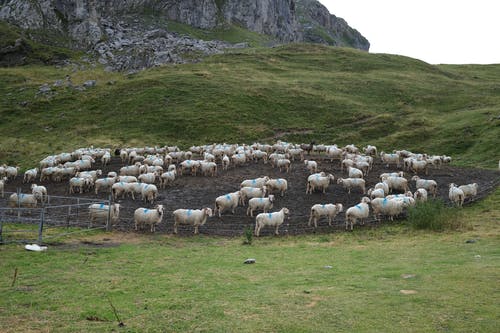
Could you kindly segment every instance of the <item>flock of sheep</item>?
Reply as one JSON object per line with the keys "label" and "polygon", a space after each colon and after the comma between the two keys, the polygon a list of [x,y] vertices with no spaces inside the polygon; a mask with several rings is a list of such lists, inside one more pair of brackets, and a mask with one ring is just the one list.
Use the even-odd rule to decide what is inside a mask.
{"label": "flock of sheep", "polygon": [[[103,167],[110,163],[112,150],[99,148],[81,148],[69,153],[48,156],[41,161],[39,167],[24,171],[23,183],[31,183],[32,194],[12,194],[8,200],[8,207],[36,207],[37,203],[46,201],[47,189],[43,186],[35,184],[35,180],[59,182],[67,181],[69,194],[91,191],[111,193],[113,200],[129,197],[134,198],[139,197],[151,206],[155,204],[159,192],[158,187],[164,188],[172,184],[176,178],[188,174],[193,175],[216,176],[219,166],[224,170],[254,162],[269,163],[284,173],[288,173],[294,161],[300,161],[309,172],[305,193],[310,194],[316,191],[326,193],[328,186],[336,180],[350,194],[352,190],[362,194],[360,202],[345,210],[345,227],[352,230],[355,223],[364,221],[371,213],[378,219],[385,215],[390,219],[402,213],[404,209],[437,194],[437,181],[419,177],[428,174],[429,167],[440,168],[442,164],[450,163],[451,158],[447,156],[432,156],[401,150],[390,153],[378,152],[376,147],[369,145],[361,150],[352,144],[341,148],[335,145],[293,144],[279,141],[272,145],[256,143],[251,145],[217,144],[190,147],[187,151],[180,151],[178,147],[153,147],[117,149],[113,153],[120,156],[123,166],[116,172],[109,172],[104,178],[101,169],[93,169],[98,160]],[[259,236],[261,229],[266,226],[273,226],[277,235],[279,227],[290,214],[289,208],[284,207],[279,211],[271,212],[277,196],[285,196],[289,185],[285,178],[261,177],[242,181],[238,191],[224,194],[216,198],[214,210],[208,207],[200,209],[178,209],[173,212],[174,234],[180,224],[193,225],[195,235],[208,218],[216,214],[220,217],[226,211],[235,212],[236,207],[248,204],[247,215],[253,216],[256,211],[263,211],[255,217],[255,235]],[[134,213],[135,230],[147,225],[153,233],[164,218],[165,206],[159,203],[155,208],[145,207],[137,208]],[[345,209],[341,203],[314,204],[310,210],[309,225],[316,227],[319,219],[327,218],[330,226],[334,218]],[[89,205],[90,224],[110,218],[112,223],[118,223],[121,204],[115,203],[110,206],[102,204]],[[458,186],[452,183],[449,187],[449,200],[460,207],[466,198],[477,194],[478,187],[477,183]],[[311,153],[341,164],[341,172],[347,172],[347,178],[337,178],[318,169],[318,162],[310,159]],[[367,190],[365,178],[372,169],[375,157],[379,159],[387,168],[394,167],[400,171],[381,174],[379,182]],[[0,191],[3,198],[5,183],[18,176],[19,167],[2,165],[0,169]],[[416,190],[413,194],[410,190],[405,173],[412,173]]]}

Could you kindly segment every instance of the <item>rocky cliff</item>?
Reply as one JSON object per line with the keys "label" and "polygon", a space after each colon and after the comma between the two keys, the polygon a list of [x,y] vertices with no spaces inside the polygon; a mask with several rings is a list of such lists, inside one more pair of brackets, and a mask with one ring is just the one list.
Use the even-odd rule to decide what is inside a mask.
{"label": "rocky cliff", "polygon": [[[100,62],[114,69],[139,68],[170,62],[182,62],[196,54],[214,54],[234,45],[218,41],[205,41],[175,34],[168,27],[168,21],[175,21],[200,29],[224,29],[229,26],[237,26],[262,34],[268,35],[278,43],[307,41],[354,47],[368,50],[369,44],[357,31],[349,27],[345,21],[330,14],[327,9],[316,0],[37,0],[0,0],[0,19],[8,22],[24,29],[48,31],[66,36],[71,41],[72,47],[89,49],[96,53]],[[144,18],[153,16],[164,24],[155,24],[150,20]],[[186,53],[191,55],[185,58]]]}

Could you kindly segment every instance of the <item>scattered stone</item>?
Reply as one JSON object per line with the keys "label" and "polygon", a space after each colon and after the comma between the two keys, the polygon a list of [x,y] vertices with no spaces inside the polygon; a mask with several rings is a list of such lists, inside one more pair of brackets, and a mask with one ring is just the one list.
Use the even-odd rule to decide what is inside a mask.
{"label": "scattered stone", "polygon": [[74,89],[78,91],[85,91],[86,89],[85,87],[81,86],[74,86]]}
{"label": "scattered stone", "polygon": [[334,268],[330,265],[327,265],[323,267],[326,269],[330,269]]}
{"label": "scattered stone", "polygon": [[405,295],[408,295],[417,294],[417,291],[415,290],[400,290],[400,294],[401,293]]}
{"label": "scattered stone", "polygon": [[306,294],[310,294],[312,292],[309,290],[304,290],[303,292]]}
{"label": "scattered stone", "polygon": [[54,87],[61,87],[64,83],[64,81],[62,80],[56,80],[53,84]]}
{"label": "scattered stone", "polygon": [[21,106],[26,107],[28,105],[28,101],[23,101],[19,103]]}
{"label": "scattered stone", "polygon": [[246,259],[244,262],[244,264],[253,264],[257,261],[253,258],[248,258],[250,259]]}
{"label": "scattered stone", "polygon": [[98,62],[103,65],[106,65],[108,62],[105,58],[101,57],[98,59]]}
{"label": "scattered stone", "polygon": [[476,240],[474,239],[469,239],[468,241],[467,239],[465,243],[471,244],[472,243],[476,243]]}
{"label": "scattered stone", "polygon": [[117,81],[111,80],[110,80],[105,84],[110,85],[114,85],[116,82]]}
{"label": "scattered stone", "polygon": [[481,255],[475,255],[474,258],[477,259],[481,259]]}
{"label": "scattered stone", "polygon": [[88,88],[96,86],[96,80],[88,80],[83,83],[83,87]]}
{"label": "scattered stone", "polygon": [[400,276],[404,279],[414,278],[416,275],[414,274],[403,274]]}
{"label": "scattered stone", "polygon": [[45,94],[50,92],[51,90],[50,86],[47,84],[43,84],[43,85],[39,87],[39,93]]}

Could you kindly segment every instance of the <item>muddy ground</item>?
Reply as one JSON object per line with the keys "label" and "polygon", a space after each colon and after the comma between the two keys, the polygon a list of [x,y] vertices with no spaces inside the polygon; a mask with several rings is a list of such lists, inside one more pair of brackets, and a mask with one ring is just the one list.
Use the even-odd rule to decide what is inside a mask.
{"label": "muddy ground", "polygon": [[[344,230],[344,212],[335,218],[333,227],[328,226],[327,220],[319,220],[317,229],[307,226],[311,206],[318,203],[342,203],[345,209],[358,203],[363,194],[355,189],[350,195],[336,182],[330,185],[326,194],[319,192],[305,195],[307,172],[302,161],[294,161],[288,174],[272,168],[269,164],[251,163],[224,171],[220,168],[216,177],[192,176],[188,175],[177,178],[173,185],[161,190],[156,204],[163,204],[166,208],[166,217],[157,228],[158,233],[173,233],[172,211],[179,208],[199,209],[203,207],[214,208],[214,198],[227,193],[237,191],[241,181],[266,175],[272,178],[284,178],[288,181],[289,189],[283,198],[276,194],[277,200],[272,211],[287,207],[290,211],[290,218],[280,228],[280,234],[297,234],[317,232],[328,232]],[[461,185],[475,182],[479,184],[478,198],[485,196],[500,184],[500,172],[492,170],[461,168],[444,166],[440,169],[429,168],[429,175],[420,175],[421,178],[437,180],[439,188],[439,196],[448,203],[448,184],[452,182]],[[232,236],[242,235],[247,227],[253,229],[255,218],[246,217],[246,206],[236,208],[236,215],[226,212],[221,218],[215,217],[209,218],[206,224],[199,229],[201,234]],[[117,201],[121,204],[119,223],[113,228],[123,231],[134,231],[133,212],[137,207],[153,208],[154,206],[144,203],[139,200],[126,199]],[[94,192],[69,195],[68,181],[62,183],[46,182],[36,182],[47,187],[50,196],[66,196],[104,200],[109,198],[108,194],[100,193],[96,196]],[[316,160],[321,171],[331,173],[336,177],[347,177],[346,171],[340,172],[340,161],[331,162],[320,155],[306,157]],[[398,171],[395,167],[385,168],[377,157],[373,170],[366,179],[368,189],[379,181],[378,176],[384,172]],[[19,187],[23,193],[30,193],[30,184],[22,184],[22,177],[18,176],[16,180],[8,182],[5,189],[8,192],[16,192]],[[95,168],[102,169],[104,176],[109,171],[118,171],[123,165],[118,157],[113,157],[111,164],[105,167],[96,162]],[[87,226],[85,207],[80,207],[79,212],[79,219],[75,220],[78,225]],[[189,226],[180,226],[179,235],[192,235],[193,229]],[[270,235],[274,230],[270,228],[263,228],[261,235]],[[376,224],[371,216],[365,227],[372,227]],[[410,190],[415,191],[415,183],[410,181]],[[0,203],[0,207],[6,207],[5,198]],[[405,177],[409,180],[413,174],[407,173]],[[50,204],[57,204],[57,199],[53,199]],[[149,229],[138,232],[148,233]],[[76,213],[74,208],[70,214]]]}

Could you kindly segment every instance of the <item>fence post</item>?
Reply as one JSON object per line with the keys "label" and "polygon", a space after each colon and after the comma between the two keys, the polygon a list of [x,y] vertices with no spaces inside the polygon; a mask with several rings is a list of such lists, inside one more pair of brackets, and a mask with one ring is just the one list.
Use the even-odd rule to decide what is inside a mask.
{"label": "fence post", "polygon": [[77,200],[76,213],[76,218],[78,222],[79,216],[79,209],[80,203],[80,199],[78,196]]}
{"label": "fence post", "polygon": [[3,235],[2,237],[3,227],[4,212],[5,211],[1,210],[0,221],[0,244],[4,243],[3,242]]}
{"label": "fence post", "polygon": [[66,227],[69,228],[71,212],[71,205],[69,205],[68,208],[68,212],[66,220]]}
{"label": "fence post", "polygon": [[17,214],[17,218],[18,222],[20,221],[20,217],[21,211],[20,206],[21,208],[20,202],[21,190],[19,187],[16,189],[17,193],[17,201],[18,205],[17,206],[18,209]]}
{"label": "fence post", "polygon": [[106,231],[111,231],[111,225],[110,221],[111,217],[111,208],[112,210],[111,203],[111,194],[109,195],[108,204],[108,213],[106,225]]}
{"label": "fence post", "polygon": [[38,233],[38,245],[42,245],[42,238],[44,222],[45,212],[45,208],[42,208],[40,214],[40,221]]}

